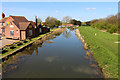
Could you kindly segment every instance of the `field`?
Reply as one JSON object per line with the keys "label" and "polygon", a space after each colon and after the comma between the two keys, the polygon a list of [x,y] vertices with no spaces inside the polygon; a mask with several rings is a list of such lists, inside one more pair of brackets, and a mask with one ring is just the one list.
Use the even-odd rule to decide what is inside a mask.
{"label": "field", "polygon": [[103,72],[105,76],[105,78],[117,78],[118,76],[118,43],[113,43],[117,41],[118,41],[118,35],[113,34],[105,32],[103,32],[94,28],[93,28],[89,26],[82,26],[78,28],[80,32],[81,35],[85,37],[84,38],[85,41],[88,45],[93,54],[94,59],[95,57],[96,63],[97,61],[100,67],[101,67]]}

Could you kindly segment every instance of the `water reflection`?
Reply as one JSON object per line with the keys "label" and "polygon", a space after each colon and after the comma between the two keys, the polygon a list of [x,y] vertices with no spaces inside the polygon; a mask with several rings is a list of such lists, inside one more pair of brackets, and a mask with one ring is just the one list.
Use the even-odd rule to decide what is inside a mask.
{"label": "water reflection", "polygon": [[63,37],[68,38],[72,37],[71,36],[71,32],[68,28],[67,30],[63,32]]}
{"label": "water reflection", "polygon": [[47,57],[46,56],[45,61],[49,62],[52,62],[58,59],[58,56],[53,56],[49,57]]}
{"label": "water reflection", "polygon": [[[26,77],[33,78],[80,78],[85,77],[87,78],[92,77],[96,78],[96,77],[100,78],[101,77],[101,73],[98,67],[99,66],[94,66],[96,65],[91,55],[86,54],[86,51],[83,49],[82,44],[75,35],[74,31],[71,29],[72,30],[66,29],[68,30],[65,29],[58,31],[46,36],[42,40],[38,40],[30,46],[28,47],[24,50],[18,53],[7,60],[6,61],[3,67],[3,77],[6,78],[12,77],[13,79],[14,77],[21,78],[28,78]],[[89,59],[84,58],[87,56]],[[72,46],[71,44],[72,42]],[[66,38],[68,39],[65,39]]]}

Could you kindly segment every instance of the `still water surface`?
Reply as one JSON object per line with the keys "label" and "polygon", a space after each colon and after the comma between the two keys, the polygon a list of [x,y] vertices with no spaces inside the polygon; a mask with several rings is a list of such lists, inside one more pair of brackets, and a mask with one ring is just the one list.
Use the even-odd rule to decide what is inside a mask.
{"label": "still water surface", "polygon": [[13,56],[9,59],[7,60],[5,65],[3,67],[3,77],[6,78],[101,78],[102,76],[102,74],[100,70],[92,57],[93,56],[86,56],[86,50],[84,50],[83,45],[79,39],[77,37],[74,30],[70,30],[68,29],[61,32],[56,33],[56,39],[53,34],[47,38],[49,39],[45,41],[41,44],[36,43],[27,48]]}

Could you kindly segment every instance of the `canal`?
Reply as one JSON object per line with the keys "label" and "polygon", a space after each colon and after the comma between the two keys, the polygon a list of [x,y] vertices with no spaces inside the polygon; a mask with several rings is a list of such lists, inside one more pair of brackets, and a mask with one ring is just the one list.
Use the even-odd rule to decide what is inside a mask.
{"label": "canal", "polygon": [[102,73],[100,69],[95,62],[91,55],[87,56],[86,53],[89,51],[87,51],[83,48],[83,44],[81,42],[77,37],[75,34],[75,30],[65,29],[60,31],[53,33],[55,34],[49,35],[45,40],[44,38],[43,43],[39,43],[40,41],[37,42],[28,47],[22,51],[17,53],[18,54],[14,55],[4,62],[2,70],[3,74],[2,73],[3,78],[102,78]]}

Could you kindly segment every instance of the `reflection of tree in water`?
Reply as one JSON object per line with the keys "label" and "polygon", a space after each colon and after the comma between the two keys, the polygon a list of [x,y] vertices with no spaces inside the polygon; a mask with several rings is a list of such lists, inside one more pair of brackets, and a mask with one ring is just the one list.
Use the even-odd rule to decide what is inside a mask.
{"label": "reflection of tree in water", "polygon": [[61,32],[60,33],[56,33],[55,36],[60,36]]}
{"label": "reflection of tree in water", "polygon": [[34,44],[28,47],[23,51],[22,52],[22,53],[30,55],[32,55],[34,52],[35,50],[35,54],[38,55],[38,47],[42,47],[42,43],[40,44],[36,45],[38,44]]}
{"label": "reflection of tree in water", "polygon": [[72,27],[67,28],[71,31],[76,30]]}
{"label": "reflection of tree in water", "polygon": [[71,36],[71,32],[66,30],[66,31],[63,32],[63,37],[68,38],[72,37]]}

